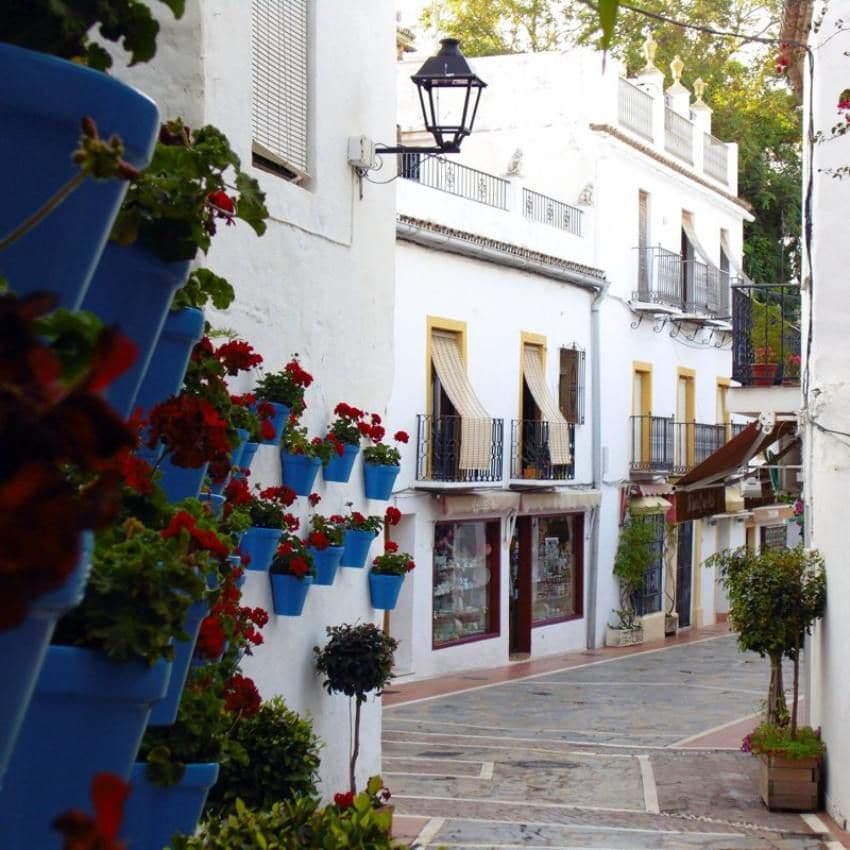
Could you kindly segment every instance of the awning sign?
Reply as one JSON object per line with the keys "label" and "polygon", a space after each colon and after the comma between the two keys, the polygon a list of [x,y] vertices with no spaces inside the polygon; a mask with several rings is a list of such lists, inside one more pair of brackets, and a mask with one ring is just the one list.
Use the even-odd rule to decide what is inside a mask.
{"label": "awning sign", "polygon": [[724,486],[715,486],[696,490],[684,491],[676,491],[674,498],[674,521],[678,523],[723,513],[726,511],[726,492]]}

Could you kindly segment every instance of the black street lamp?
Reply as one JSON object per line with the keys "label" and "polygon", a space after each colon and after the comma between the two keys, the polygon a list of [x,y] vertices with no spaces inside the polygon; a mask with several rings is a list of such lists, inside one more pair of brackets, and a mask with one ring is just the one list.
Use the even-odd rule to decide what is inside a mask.
{"label": "black street lamp", "polygon": [[411,79],[417,86],[425,127],[434,137],[436,145],[432,147],[402,146],[390,147],[376,146],[375,153],[417,153],[436,154],[459,153],[461,143],[472,131],[482,89],[487,86],[472,70],[460,50],[459,41],[453,38],[441,39],[441,47],[437,55],[429,58]]}

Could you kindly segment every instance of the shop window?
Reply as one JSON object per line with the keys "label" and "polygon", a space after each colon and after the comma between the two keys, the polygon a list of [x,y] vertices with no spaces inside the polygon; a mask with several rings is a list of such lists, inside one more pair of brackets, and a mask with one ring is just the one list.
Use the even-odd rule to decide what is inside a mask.
{"label": "shop window", "polygon": [[582,516],[574,514],[532,518],[531,586],[532,594],[532,626],[567,619],[581,615],[581,568],[580,561],[582,530]]}
{"label": "shop window", "polygon": [[498,589],[499,563],[499,521],[468,521],[436,524],[433,553],[433,644],[435,648],[460,642],[494,636],[499,633]]}

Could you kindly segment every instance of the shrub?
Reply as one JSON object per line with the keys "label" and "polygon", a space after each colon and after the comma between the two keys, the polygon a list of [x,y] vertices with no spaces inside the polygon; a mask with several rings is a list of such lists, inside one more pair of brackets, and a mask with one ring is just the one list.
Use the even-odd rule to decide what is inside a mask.
{"label": "shrub", "polygon": [[275,697],[263,703],[257,713],[241,719],[231,735],[232,740],[241,747],[247,757],[243,762],[230,761],[222,766],[217,784],[211,789],[206,809],[221,814],[233,812],[237,798],[250,807],[265,810],[274,803],[301,797],[315,797],[320,744],[309,721],[288,708],[282,698]]}

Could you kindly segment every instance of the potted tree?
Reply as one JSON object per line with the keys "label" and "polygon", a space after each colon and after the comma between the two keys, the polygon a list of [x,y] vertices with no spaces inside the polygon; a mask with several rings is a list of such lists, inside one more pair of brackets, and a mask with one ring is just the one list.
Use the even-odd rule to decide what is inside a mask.
{"label": "potted tree", "polygon": [[655,559],[655,531],[650,521],[645,516],[629,512],[621,531],[613,567],[613,575],[619,580],[620,608],[614,612],[617,617],[615,624],[607,626],[606,637],[606,646],[625,646],[643,643],[643,630],[637,616],[635,602],[638,594],[642,591],[646,572]]}
{"label": "potted tree", "polygon": [[[739,646],[770,659],[771,672],[765,720],[744,745],[760,758],[761,794],[767,807],[805,811],[817,808],[819,796],[819,765],[825,746],[810,728],[798,728],[799,659],[805,640],[816,620],[823,616],[826,600],[826,581],[823,561],[819,552],[800,547],[789,550],[764,550],[757,555],[744,548],[716,553],[707,562],[717,567],[729,595],[729,619],[737,632]],[[785,701],[781,665],[784,656],[793,662],[792,707],[789,715]]]}
{"label": "potted tree", "polygon": [[349,765],[350,794],[356,794],[356,763],[359,753],[361,707],[370,691],[380,695],[383,689],[391,680],[397,641],[369,622],[357,625],[343,624],[325,628],[330,641],[322,648],[314,647],[317,671],[324,676],[323,685],[329,694],[341,693],[355,700],[355,713],[352,750]]}

